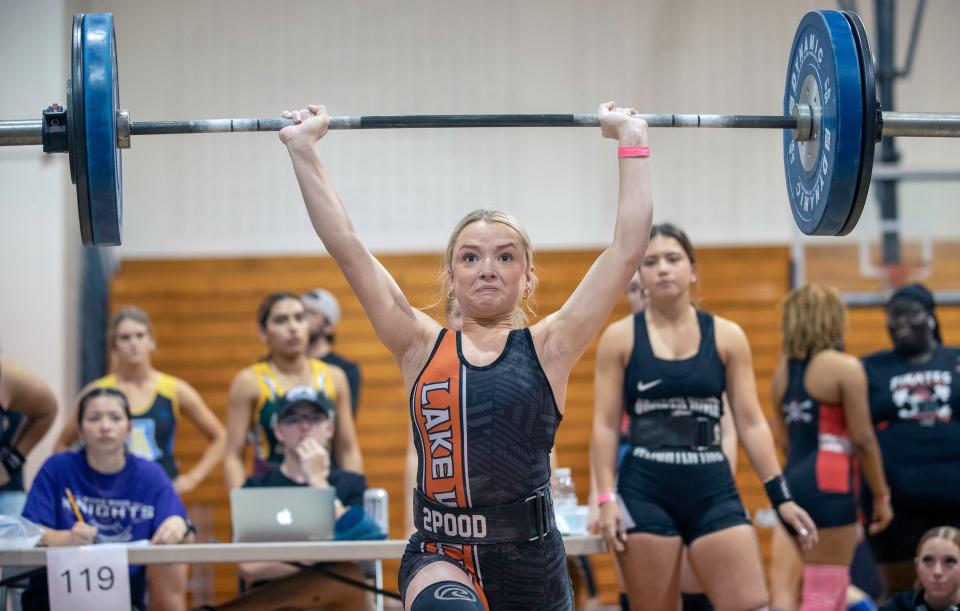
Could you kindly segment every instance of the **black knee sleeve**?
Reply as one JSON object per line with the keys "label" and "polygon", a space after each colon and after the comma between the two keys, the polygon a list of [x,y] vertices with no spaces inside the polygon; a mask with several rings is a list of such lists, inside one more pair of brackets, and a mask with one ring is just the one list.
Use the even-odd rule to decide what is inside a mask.
{"label": "black knee sleeve", "polygon": [[448,609],[458,611],[484,611],[484,607],[479,597],[474,590],[460,582],[448,580],[434,583],[422,590],[417,596],[411,605],[409,611],[442,611]]}
{"label": "black knee sleeve", "polygon": [[702,593],[682,593],[682,611],[712,611],[715,609],[706,595]]}
{"label": "black knee sleeve", "polygon": [[619,599],[621,611],[631,611],[627,595],[624,593],[619,594]]}

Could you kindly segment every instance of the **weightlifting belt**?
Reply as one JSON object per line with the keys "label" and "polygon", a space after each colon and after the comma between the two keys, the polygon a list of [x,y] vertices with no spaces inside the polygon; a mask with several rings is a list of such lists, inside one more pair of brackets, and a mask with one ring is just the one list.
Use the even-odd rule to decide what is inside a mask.
{"label": "weightlifting belt", "polygon": [[665,417],[632,419],[630,425],[630,445],[652,448],[667,447],[693,449],[697,450],[720,449],[721,437],[719,420],[702,416],[682,415]]}
{"label": "weightlifting belt", "polygon": [[536,490],[523,500],[509,504],[485,507],[452,507],[437,503],[428,498],[418,490],[414,490],[414,512],[416,527],[420,534],[428,539],[457,544],[492,544],[540,541],[556,526],[549,484]]}

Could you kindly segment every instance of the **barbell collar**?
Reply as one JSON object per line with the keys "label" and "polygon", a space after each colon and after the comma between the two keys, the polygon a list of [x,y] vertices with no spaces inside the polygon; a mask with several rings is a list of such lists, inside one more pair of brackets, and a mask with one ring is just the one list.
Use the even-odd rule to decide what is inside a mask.
{"label": "barbell collar", "polygon": [[808,104],[795,104],[792,109],[791,116],[796,122],[796,126],[792,132],[793,139],[797,141],[807,141],[811,139],[814,129],[814,120],[813,109]]}

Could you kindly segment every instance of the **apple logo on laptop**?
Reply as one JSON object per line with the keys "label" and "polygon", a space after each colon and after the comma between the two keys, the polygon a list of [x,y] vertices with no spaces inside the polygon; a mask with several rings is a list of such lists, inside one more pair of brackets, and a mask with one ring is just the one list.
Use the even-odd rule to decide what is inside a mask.
{"label": "apple logo on laptop", "polygon": [[286,508],[284,508],[277,513],[276,516],[277,523],[284,526],[292,524],[292,514],[290,510]]}

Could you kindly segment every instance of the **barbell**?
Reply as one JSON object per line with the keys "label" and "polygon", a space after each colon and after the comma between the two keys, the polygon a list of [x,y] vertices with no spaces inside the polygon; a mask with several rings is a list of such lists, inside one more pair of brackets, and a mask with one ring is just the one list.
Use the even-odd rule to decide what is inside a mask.
{"label": "barbell", "polygon": [[[875,144],[883,137],[960,137],[960,113],[912,113],[881,111],[877,102],[873,61],[863,24],[856,14],[842,11],[813,11],[804,16],[796,31],[790,52],[783,103],[783,114],[767,116],[747,115],[655,114],[639,115],[652,127],[782,129],[783,155],[791,211],[799,229],[809,235],[846,235],[859,221],[871,179]],[[119,108],[119,88],[114,21],[111,13],[74,14],[66,109],[55,104],[43,111],[41,120],[0,121],[0,146],[41,145],[46,153],[68,153],[71,179],[75,184],[83,245],[120,245],[122,220],[122,149],[130,147],[131,137],[140,135],[275,131],[293,123],[288,119],[269,118],[131,122],[127,111]],[[504,114],[478,115],[332,116],[329,129],[598,126],[598,117],[591,114]]]}

